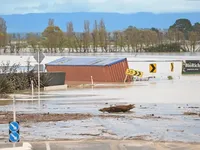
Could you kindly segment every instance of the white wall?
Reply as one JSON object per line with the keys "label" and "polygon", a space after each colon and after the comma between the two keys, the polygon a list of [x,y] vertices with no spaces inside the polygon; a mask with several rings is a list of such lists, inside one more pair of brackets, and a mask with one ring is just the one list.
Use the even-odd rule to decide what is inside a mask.
{"label": "white wall", "polygon": [[[132,69],[136,70],[141,71],[144,73],[144,76],[155,76],[157,77],[168,76],[170,75],[176,77],[181,76],[182,72],[182,61],[178,61],[174,62],[172,61],[170,62],[159,62],[161,61],[157,62],[130,62],[129,60],[128,65],[129,63],[129,68]],[[149,64],[157,64],[157,72],[155,73],[149,73]],[[171,67],[170,64],[171,62],[175,63],[174,64],[174,72],[171,72],[170,67]]]}

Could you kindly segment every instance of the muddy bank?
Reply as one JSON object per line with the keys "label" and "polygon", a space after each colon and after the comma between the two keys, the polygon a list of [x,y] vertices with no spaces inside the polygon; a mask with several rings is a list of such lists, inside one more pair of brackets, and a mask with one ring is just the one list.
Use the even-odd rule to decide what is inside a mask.
{"label": "muddy bank", "polygon": [[[88,119],[92,117],[92,115],[88,114],[77,114],[79,113],[73,114],[51,114],[47,113],[45,114],[18,114],[16,115],[17,121],[22,122],[48,122],[53,121],[55,122],[60,121],[77,120],[81,120]],[[13,116],[12,112],[0,112],[0,124],[6,124],[10,121],[13,121]]]}
{"label": "muddy bank", "polygon": [[[109,113],[93,115],[89,114],[69,114],[71,113],[65,114],[17,114],[17,121],[20,121],[21,140],[30,141],[53,140],[72,139],[70,140],[79,139],[129,139],[142,140],[165,141],[173,141],[196,142],[200,142],[200,126],[198,116],[191,116],[185,117],[183,114],[174,116],[154,114],[149,114],[141,115],[130,112],[131,113],[117,113],[107,114]],[[0,141],[8,141],[8,118],[10,118],[12,122],[12,112],[4,113],[1,112],[0,125]]]}
{"label": "muddy bank", "polygon": [[[116,114],[110,115],[112,114],[106,114],[94,115],[90,114],[74,113],[57,114],[45,113],[41,114],[37,113],[39,114],[16,114],[17,121],[21,122],[22,123],[31,122],[29,123],[42,122],[55,122],[62,121],[79,120],[84,120],[96,117],[104,119],[109,118],[126,118],[127,120],[138,119],[172,119],[170,118],[166,118],[158,116],[156,116],[153,114],[141,116],[126,116],[122,114]],[[0,124],[6,124],[10,121],[13,121],[13,113],[11,112],[0,112]]]}

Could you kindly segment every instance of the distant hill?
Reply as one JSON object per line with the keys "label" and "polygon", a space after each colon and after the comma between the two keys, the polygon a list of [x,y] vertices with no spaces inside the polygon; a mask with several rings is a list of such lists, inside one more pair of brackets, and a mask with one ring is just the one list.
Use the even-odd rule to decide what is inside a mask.
{"label": "distant hill", "polygon": [[153,27],[162,29],[166,29],[171,25],[178,19],[182,18],[186,18],[190,20],[193,24],[200,21],[200,13],[168,13],[164,14],[142,13],[129,14],[107,13],[85,13],[87,12],[81,13],[82,12],[78,13],[40,13],[36,14],[14,15],[1,15],[6,21],[7,22],[8,32],[11,33],[15,32],[14,33],[18,32],[22,33],[27,32],[41,32],[44,30],[48,23],[48,19],[51,18],[55,19],[55,24],[59,26],[65,31],[66,31],[66,23],[70,21],[72,21],[73,22],[75,31],[79,32],[83,31],[83,24],[84,20],[89,20],[91,24],[91,29],[93,26],[94,20],[98,20],[98,21],[102,18],[105,22],[107,30],[111,31],[116,30],[121,30],[126,28],[131,25],[136,27],[139,28],[149,28]]}

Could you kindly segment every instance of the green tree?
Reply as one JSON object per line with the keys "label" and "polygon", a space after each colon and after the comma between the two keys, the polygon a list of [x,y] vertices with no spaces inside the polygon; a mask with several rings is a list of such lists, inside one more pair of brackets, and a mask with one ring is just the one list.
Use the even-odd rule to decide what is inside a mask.
{"label": "green tree", "polygon": [[72,22],[68,22],[67,25],[67,33],[66,31],[67,44],[68,52],[71,53],[69,52],[74,52],[75,50],[78,51],[78,47],[76,43],[75,44],[76,39],[75,38],[75,34],[73,24]]}
{"label": "green tree", "polygon": [[6,21],[2,18],[0,16],[0,47],[4,47],[7,43],[7,30]]}
{"label": "green tree", "polygon": [[65,43],[64,42],[64,34],[62,30],[57,26],[53,26],[55,25],[53,23],[49,23],[49,26],[44,30],[42,34],[43,38],[41,39],[43,39],[42,44],[45,48],[48,48],[48,51],[52,52],[50,53],[56,52],[54,53],[58,52],[58,48],[61,49],[63,48]]}
{"label": "green tree", "polygon": [[125,36],[125,40],[127,47],[128,52],[130,52],[132,48],[131,46],[132,46],[133,37],[132,39],[133,33],[133,28],[134,27],[130,26],[124,31]]}
{"label": "green tree", "polygon": [[182,32],[184,35],[185,39],[188,39],[188,33],[192,31],[193,29],[193,27],[190,21],[191,20],[185,19],[180,19],[176,20],[176,21],[173,25],[169,27],[169,30],[172,30],[170,29],[175,30]]}
{"label": "green tree", "polygon": [[36,34],[32,33],[28,33],[27,36],[27,43],[32,47],[34,54],[37,50],[38,46],[40,43],[40,37]]}
{"label": "green tree", "polygon": [[193,27],[194,32],[198,32],[196,33],[200,34],[200,23],[195,23],[193,26]]}
{"label": "green tree", "polygon": [[130,26],[124,31],[125,33],[125,40],[128,46],[128,50],[129,52],[134,51],[134,52],[138,51],[138,46],[140,41],[141,33],[138,29],[132,26]]}
{"label": "green tree", "polygon": [[103,53],[103,51],[107,52],[107,45],[108,47],[107,43],[108,45],[107,34],[106,27],[104,22],[103,19],[101,19],[99,25],[99,38],[100,46]]}
{"label": "green tree", "polygon": [[89,21],[85,20],[87,21],[84,21],[84,27],[83,38],[84,52],[89,52],[90,46],[91,37],[90,32],[90,25]]}
{"label": "green tree", "polygon": [[93,48],[93,52],[97,52],[98,45],[99,39],[99,33],[98,24],[96,20],[95,20],[94,24],[94,28],[91,34],[92,34]]}

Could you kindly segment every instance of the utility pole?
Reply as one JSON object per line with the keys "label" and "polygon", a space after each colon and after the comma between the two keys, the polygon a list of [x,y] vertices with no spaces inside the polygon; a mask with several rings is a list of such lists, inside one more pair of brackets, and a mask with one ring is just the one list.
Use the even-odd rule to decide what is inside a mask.
{"label": "utility pole", "polygon": [[39,58],[40,60],[39,49],[38,51],[38,99],[39,109],[40,111],[40,61]]}
{"label": "utility pole", "polygon": [[[15,96],[13,96],[13,122],[16,122],[16,108],[15,105],[16,107],[15,100]],[[13,147],[16,147],[16,145],[17,144],[13,143]]]}
{"label": "utility pole", "polygon": [[45,57],[45,56],[41,51],[40,53],[40,49],[37,50],[39,51],[35,53],[33,57],[34,57],[34,58],[37,62],[38,68],[37,66],[38,78],[38,100],[39,110],[40,108],[40,64],[43,60]]}

